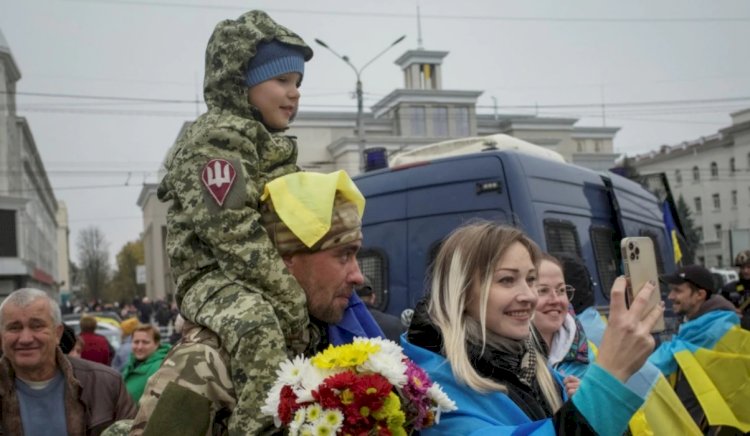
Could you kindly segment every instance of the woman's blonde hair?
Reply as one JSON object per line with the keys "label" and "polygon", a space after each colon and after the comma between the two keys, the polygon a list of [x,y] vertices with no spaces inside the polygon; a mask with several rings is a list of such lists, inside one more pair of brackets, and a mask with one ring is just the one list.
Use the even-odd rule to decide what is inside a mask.
{"label": "woman's blonde hair", "polygon": [[[462,226],[452,232],[441,245],[432,267],[431,294],[429,309],[430,318],[442,333],[445,356],[451,364],[453,373],[457,380],[482,393],[493,391],[507,392],[506,385],[482,376],[473,368],[466,346],[469,342],[483,345],[491,345],[503,339],[486,330],[486,314],[487,302],[496,266],[502,257],[513,244],[520,243],[528,250],[532,262],[537,268],[541,259],[541,251],[531,239],[518,229],[487,221],[477,221]],[[561,405],[559,390],[542,356],[537,352],[536,378],[551,409],[555,412]],[[468,318],[467,309],[472,289],[478,289],[480,306],[480,320]]]}

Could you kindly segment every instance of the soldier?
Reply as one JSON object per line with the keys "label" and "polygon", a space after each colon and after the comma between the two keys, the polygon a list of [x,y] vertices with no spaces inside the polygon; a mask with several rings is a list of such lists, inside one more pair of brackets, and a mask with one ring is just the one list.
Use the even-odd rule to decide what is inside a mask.
{"label": "soldier", "polygon": [[721,295],[733,303],[737,308],[738,314],[741,318],[741,324],[743,328],[750,329],[750,250],[744,250],[737,254],[735,261],[735,266],[739,268],[739,279],[728,283],[721,288]]}
{"label": "soldier", "polygon": [[[305,291],[316,344],[305,352],[309,356],[331,344],[336,345],[350,340],[354,336],[383,336],[364,304],[354,293],[354,288],[365,282],[356,260],[362,237],[360,216],[365,200],[343,170],[327,175],[312,173],[296,173],[276,180],[268,185],[262,221],[283,260]],[[151,434],[216,435],[232,433],[226,428],[231,416],[244,406],[242,425],[248,435],[262,433],[274,429],[269,417],[262,417],[259,411],[274,380],[278,364],[271,359],[255,371],[269,374],[269,383],[261,387],[256,403],[238,404],[238,385],[231,378],[231,359],[217,334],[208,329],[186,321],[183,339],[171,350],[159,371],[149,380],[139,405],[139,411],[130,431],[131,435]],[[108,430],[108,436],[128,434],[130,422],[123,422]],[[262,362],[274,353],[272,348],[260,347],[254,350],[257,362]],[[312,209],[330,211],[322,216],[313,216]],[[327,206],[305,209],[302,204]],[[257,379],[246,382],[257,384]]]}
{"label": "soldier", "polygon": [[181,313],[185,319],[213,330],[229,357],[232,384],[236,387],[237,411],[230,417],[229,428],[233,434],[253,433],[259,428],[247,424],[257,422],[256,404],[274,378],[273,367],[287,357],[304,351],[310,338],[304,291],[286,268],[260,222],[260,196],[267,181],[298,171],[296,139],[282,134],[297,113],[305,62],[312,57],[312,51],[298,35],[278,24],[262,11],[251,11],[234,20],[224,20],[217,25],[207,45],[205,65],[204,94],[208,108],[177,141],[166,160],[167,173],[158,189],[159,200],[172,202],[168,214],[167,250],[177,284],[176,297]]}

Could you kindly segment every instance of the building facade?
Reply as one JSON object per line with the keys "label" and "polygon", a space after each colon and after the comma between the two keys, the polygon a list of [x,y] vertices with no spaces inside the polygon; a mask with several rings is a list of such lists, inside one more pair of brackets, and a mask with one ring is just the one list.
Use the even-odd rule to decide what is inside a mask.
{"label": "building facade", "polygon": [[477,100],[483,91],[448,90],[442,89],[442,75],[443,61],[449,52],[424,50],[407,50],[395,62],[404,74],[404,88],[394,90],[372,106],[371,111],[363,113],[364,139],[356,136],[357,114],[350,112],[300,112],[288,133],[298,137],[299,149],[299,163],[303,168],[323,172],[344,169],[351,175],[359,174],[360,153],[363,149],[384,148],[390,156],[425,145],[458,138],[503,133],[558,152],[569,162],[596,170],[605,170],[613,167],[618,154],[613,152],[613,139],[619,128],[613,127],[589,127],[575,126],[579,119],[513,114],[477,114]]}
{"label": "building facade", "polygon": [[636,157],[633,164],[641,175],[665,173],[675,199],[682,196],[690,209],[701,238],[701,244],[696,250],[697,261],[709,267],[731,267],[735,253],[748,247],[745,241],[750,233],[750,108],[731,114],[732,124],[712,135],[672,146],[663,146],[659,150]]}
{"label": "building facade", "polygon": [[58,276],[57,223],[57,203],[29,126],[25,118],[16,115],[16,84],[21,76],[10,49],[0,32],[0,298],[21,287],[33,287],[42,289],[57,297],[59,280]]}

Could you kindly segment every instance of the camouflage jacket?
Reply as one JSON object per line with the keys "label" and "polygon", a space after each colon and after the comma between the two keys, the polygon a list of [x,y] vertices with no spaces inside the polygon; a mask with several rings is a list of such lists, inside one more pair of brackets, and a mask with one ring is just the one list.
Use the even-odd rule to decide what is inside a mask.
{"label": "camouflage jacket", "polygon": [[[182,436],[223,436],[228,434],[228,422],[236,404],[236,394],[231,381],[230,357],[223,348],[217,335],[209,329],[186,321],[182,339],[170,351],[161,367],[149,381],[140,400],[138,414],[134,420],[119,421],[106,430],[103,436],[144,436],[164,434],[178,434]],[[308,357],[326,348],[325,328],[321,325],[312,325],[312,332],[317,345],[304,352]],[[266,434],[278,432],[268,417],[258,417],[258,422],[265,421],[265,426],[261,433]]]}
{"label": "camouflage jacket", "polygon": [[168,226],[167,247],[171,268],[177,283],[177,299],[183,310],[183,300],[188,290],[195,289],[209,297],[212,289],[217,289],[217,283],[208,283],[205,277],[210,272],[220,270],[226,280],[262,294],[273,306],[285,338],[299,337],[307,322],[304,292],[288,271],[260,223],[259,198],[267,181],[298,170],[296,140],[277,132],[270,132],[261,122],[260,112],[249,104],[244,79],[245,66],[254,55],[258,42],[274,39],[304,48],[308,60],[313,52],[298,35],[279,25],[261,11],[251,11],[234,20],[224,20],[217,25],[209,41],[206,52],[204,90],[208,111],[197,119],[176,142],[165,162],[167,173],[157,190],[160,201],[172,201],[167,218]]}

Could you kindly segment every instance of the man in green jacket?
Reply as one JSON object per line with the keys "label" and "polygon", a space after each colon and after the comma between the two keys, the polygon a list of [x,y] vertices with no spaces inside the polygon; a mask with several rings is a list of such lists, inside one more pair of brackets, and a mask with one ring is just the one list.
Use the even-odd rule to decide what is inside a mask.
{"label": "man in green jacket", "polygon": [[166,356],[170,348],[169,344],[161,344],[159,331],[152,325],[140,325],[133,331],[132,352],[126,365],[123,369],[122,375],[127,389],[136,404],[142,395],[148,379],[158,370]]}

